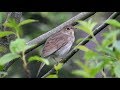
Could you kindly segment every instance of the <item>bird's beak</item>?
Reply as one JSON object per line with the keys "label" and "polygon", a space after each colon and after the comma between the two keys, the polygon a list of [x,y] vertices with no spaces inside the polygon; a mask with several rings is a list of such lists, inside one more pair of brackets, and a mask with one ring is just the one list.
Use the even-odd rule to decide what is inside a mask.
{"label": "bird's beak", "polygon": [[78,30],[74,25],[73,28],[74,31]]}

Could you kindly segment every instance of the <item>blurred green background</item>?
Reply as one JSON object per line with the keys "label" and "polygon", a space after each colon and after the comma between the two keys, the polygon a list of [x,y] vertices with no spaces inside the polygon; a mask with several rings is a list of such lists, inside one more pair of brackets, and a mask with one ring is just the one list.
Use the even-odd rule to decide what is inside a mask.
{"label": "blurred green background", "polygon": [[[80,12],[23,12],[23,15],[21,20],[32,19],[39,20],[39,22],[28,24],[23,26],[21,33],[21,37],[25,39],[26,41],[27,42],[52,29],[56,27],[64,22],[68,20]],[[77,53],[64,65],[64,66],[60,72],[59,75],[60,78],[71,78],[78,77],[71,74],[71,71],[78,68],[74,62],[76,60],[82,60],[83,54],[83,52],[81,51]],[[20,78],[25,77],[25,73],[23,69],[22,62],[19,60],[18,60],[9,68],[8,75],[6,78]],[[113,12],[98,12],[98,13],[91,17],[92,21],[94,21],[98,23],[96,27],[100,25],[103,21],[107,19],[107,17]],[[30,71],[31,69],[32,77],[34,78],[36,74],[39,67],[40,63],[36,62],[33,62],[29,64]],[[83,39],[86,35],[88,35],[83,32],[79,30],[76,30],[75,33],[76,40],[82,37]],[[27,54],[27,57],[31,55],[39,55],[40,53],[40,49],[43,47],[41,46],[31,52]],[[43,70],[42,71],[40,76],[42,75],[49,70],[53,66],[45,66]],[[95,45],[91,42],[90,41],[87,45],[89,48],[94,49]],[[97,35],[97,37],[99,41],[99,43],[102,39],[101,33],[105,31],[104,29],[102,32]],[[73,48],[76,44],[76,42],[75,41]]]}

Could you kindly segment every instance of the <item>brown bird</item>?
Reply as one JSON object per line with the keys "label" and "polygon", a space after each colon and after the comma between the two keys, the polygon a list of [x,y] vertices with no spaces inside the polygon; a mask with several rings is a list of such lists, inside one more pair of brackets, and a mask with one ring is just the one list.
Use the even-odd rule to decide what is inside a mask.
{"label": "brown bird", "polygon": [[[66,25],[68,26],[63,27],[63,29],[58,32],[57,32],[49,37],[46,42],[44,46],[42,51],[42,55],[41,56],[45,58],[50,56],[51,57],[57,58],[61,58],[65,57],[67,53],[68,53],[72,46],[75,40],[74,32],[75,28],[71,25]],[[40,72],[44,65],[45,64],[41,64],[41,65],[38,71],[37,76],[38,76]],[[57,60],[59,59],[54,59]],[[59,62],[58,60],[57,62]]]}

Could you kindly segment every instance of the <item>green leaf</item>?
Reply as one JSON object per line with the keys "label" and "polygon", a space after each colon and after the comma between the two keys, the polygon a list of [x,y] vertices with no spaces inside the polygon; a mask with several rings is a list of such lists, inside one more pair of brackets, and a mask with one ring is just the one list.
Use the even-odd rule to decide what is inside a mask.
{"label": "green leaf", "polygon": [[16,34],[14,32],[10,31],[0,31],[0,38],[7,36],[11,34]]}
{"label": "green leaf", "polygon": [[10,45],[10,51],[13,53],[19,53],[25,50],[26,46],[25,40],[23,39],[16,39],[16,40],[11,42]]}
{"label": "green leaf", "polygon": [[91,67],[90,73],[91,77],[95,77],[104,67],[107,63],[108,65],[108,61],[107,60],[99,63],[98,63],[96,67],[92,68]]}
{"label": "green leaf", "polygon": [[78,23],[82,24],[78,26],[74,26],[77,28],[87,33],[88,34],[93,36],[93,30],[95,26],[97,23],[96,22],[92,22],[90,19],[87,23],[87,21],[83,21],[79,20]]}
{"label": "green leaf", "polygon": [[104,39],[102,42],[102,46],[105,47],[115,42],[118,34],[120,34],[120,30],[118,29],[119,30],[112,31],[108,33],[103,34],[105,38]]}
{"label": "green leaf", "polygon": [[107,20],[106,23],[116,27],[120,27],[120,22],[118,22],[118,21],[114,19],[109,19],[111,20]]}
{"label": "green leaf", "polygon": [[75,61],[74,63],[76,64],[83,69],[88,72],[89,72],[89,68],[80,61]]}
{"label": "green leaf", "polygon": [[6,76],[7,75],[9,74],[6,72],[1,71],[0,74],[1,79],[2,78]]}
{"label": "green leaf", "polygon": [[91,31],[93,30],[97,23],[96,22],[92,22],[91,19],[88,21],[88,25]]}
{"label": "green leaf", "polygon": [[116,57],[116,59],[120,60],[120,41],[116,41],[115,43],[114,41],[112,48],[113,48],[113,52]]}
{"label": "green leaf", "polygon": [[111,39],[112,40],[108,39],[104,39],[102,42],[102,46],[105,47],[106,47],[113,43],[113,40]]}
{"label": "green leaf", "polygon": [[77,28],[85,32],[86,33],[91,35],[92,34],[89,28],[84,26],[74,26]]}
{"label": "green leaf", "polygon": [[59,63],[59,64],[54,66],[54,68],[57,72],[58,71],[63,67],[63,63]]}
{"label": "green leaf", "polygon": [[1,66],[4,65],[9,62],[15,59],[20,57],[20,55],[12,53],[7,53],[9,54],[6,54],[0,58],[0,64]]}
{"label": "green leaf", "polygon": [[0,23],[2,23],[2,13],[0,11]]}
{"label": "green leaf", "polygon": [[83,45],[81,45],[74,47],[83,51],[87,52],[91,49],[89,49],[85,46]]}
{"label": "green leaf", "polygon": [[83,70],[75,70],[71,72],[73,73],[72,74],[79,76],[81,76],[86,78],[90,78],[90,77],[89,73],[88,73]]}
{"label": "green leaf", "polygon": [[84,40],[84,38],[80,38],[77,40],[76,41],[77,44]]}
{"label": "green leaf", "polygon": [[38,56],[33,56],[28,59],[29,62],[36,61],[44,62],[46,65],[49,65],[49,61],[46,59],[42,58]]}
{"label": "green leaf", "polygon": [[9,18],[8,21],[3,24],[3,26],[15,29],[17,27],[17,23],[14,18]]}
{"label": "green leaf", "polygon": [[84,56],[85,60],[96,60],[96,59],[99,55],[95,52],[91,50],[87,51],[89,52],[86,52]]}
{"label": "green leaf", "polygon": [[6,51],[8,49],[4,46],[0,45],[0,53]]}
{"label": "green leaf", "polygon": [[23,25],[35,22],[38,22],[38,20],[28,19],[26,20],[22,21],[18,24],[18,28],[19,27]]}
{"label": "green leaf", "polygon": [[81,42],[85,39],[86,40],[91,40],[91,39],[79,38],[80,39],[76,40],[76,44],[77,44]]}
{"label": "green leaf", "polygon": [[116,77],[120,78],[120,61],[116,61],[118,62],[114,62],[114,74],[115,72]]}
{"label": "green leaf", "polygon": [[14,30],[15,26],[13,24],[6,22],[2,25],[5,27],[13,28]]}
{"label": "green leaf", "polygon": [[0,23],[1,25],[4,18],[5,14],[4,12],[0,12]]}
{"label": "green leaf", "polygon": [[19,31],[21,29],[17,26],[18,24],[14,18],[9,18],[8,21],[3,24],[3,26],[11,28],[12,30]]}
{"label": "green leaf", "polygon": [[100,47],[102,48],[98,48],[97,50],[104,54],[111,56],[115,58],[116,57],[114,52],[113,51],[110,47]]}
{"label": "green leaf", "polygon": [[112,64],[114,61],[114,57],[112,57],[108,55],[104,55],[102,56],[101,56],[97,59],[101,59],[101,60],[105,62],[103,63],[107,63]]}
{"label": "green leaf", "polygon": [[58,75],[55,74],[51,75],[53,74],[49,75],[45,78],[58,78]]}
{"label": "green leaf", "polygon": [[0,65],[0,71],[2,71],[4,67],[5,66]]}
{"label": "green leaf", "polygon": [[120,41],[117,41],[113,43],[113,47],[115,47],[120,53]]}

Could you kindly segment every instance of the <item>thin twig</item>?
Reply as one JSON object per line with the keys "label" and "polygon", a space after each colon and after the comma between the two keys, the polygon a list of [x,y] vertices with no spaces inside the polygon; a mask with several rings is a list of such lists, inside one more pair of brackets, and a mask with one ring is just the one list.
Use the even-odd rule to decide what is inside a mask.
{"label": "thin twig", "polygon": [[30,71],[28,68],[26,60],[24,50],[22,53],[22,58],[21,58],[23,62],[23,67],[25,71],[28,78],[32,77],[31,76]]}
{"label": "thin twig", "polygon": [[[114,12],[104,23],[99,26],[99,27],[95,29],[93,33],[95,37],[95,35],[96,35],[101,31],[107,26],[109,25],[107,24],[106,23],[107,20],[112,19],[115,19],[120,13],[120,12]],[[61,59],[61,63],[65,64],[75,53],[79,51],[79,49],[73,49],[73,51],[72,49],[62,61]],[[90,35],[88,35],[83,41],[78,44],[78,47],[80,45],[84,45],[90,41],[91,38],[92,40],[92,36]],[[55,71],[53,67],[51,70],[46,73],[46,74],[41,77],[42,78],[44,78],[50,74],[55,73],[53,72]]]}
{"label": "thin twig", "polygon": [[103,78],[106,78],[107,77],[105,72],[104,71],[104,70],[101,71]]}

